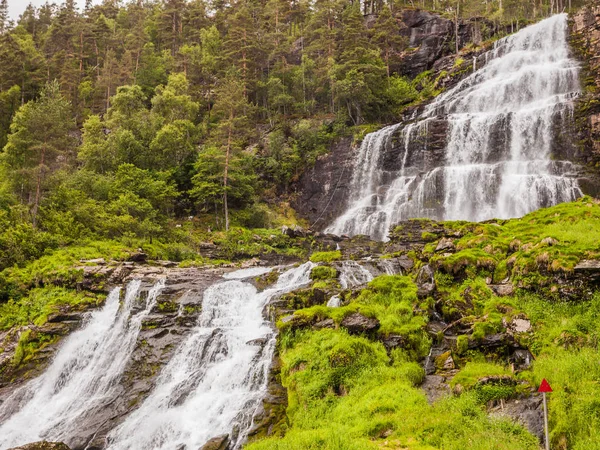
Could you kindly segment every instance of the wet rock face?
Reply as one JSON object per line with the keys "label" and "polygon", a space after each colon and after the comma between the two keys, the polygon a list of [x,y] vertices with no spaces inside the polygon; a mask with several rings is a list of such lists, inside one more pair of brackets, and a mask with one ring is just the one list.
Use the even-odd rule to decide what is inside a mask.
{"label": "wet rock face", "polygon": [[66,444],[62,443],[42,441],[42,442],[33,443],[18,447],[13,448],[8,450],[71,450]]}
{"label": "wet rock face", "polygon": [[[404,9],[401,14],[401,21],[404,26],[399,33],[407,38],[409,50],[402,60],[401,70],[403,75],[415,77],[421,72],[431,69],[438,60],[456,51],[455,40],[456,31],[455,22],[427,11],[415,9]],[[474,17],[468,20],[459,20],[458,33],[458,45],[460,49],[470,42],[478,44],[490,38],[500,30],[496,24],[483,18]]]}
{"label": "wet rock face", "polygon": [[582,96],[577,99],[574,117],[576,131],[563,137],[577,143],[577,147],[574,156],[576,160],[586,165],[588,169],[588,174],[579,181],[583,192],[595,196],[600,196],[600,173],[598,169],[600,160],[600,59],[596,56],[600,55],[600,6],[596,4],[587,6],[581,9],[571,17],[571,33],[570,40],[571,48],[582,63],[581,72],[581,83],[584,91]]}
{"label": "wet rock face", "polygon": [[292,207],[303,217],[307,219],[315,230],[322,229],[345,210],[347,203],[350,186],[352,179],[353,165],[355,149],[350,138],[342,138],[332,146],[329,153],[316,161],[314,167],[304,172],[296,186],[298,194],[292,202]]}

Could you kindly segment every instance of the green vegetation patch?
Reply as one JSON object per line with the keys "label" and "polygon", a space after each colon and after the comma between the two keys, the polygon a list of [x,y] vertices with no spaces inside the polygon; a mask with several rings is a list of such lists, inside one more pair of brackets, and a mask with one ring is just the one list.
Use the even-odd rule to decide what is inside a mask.
{"label": "green vegetation patch", "polygon": [[310,257],[310,261],[317,263],[322,262],[327,263],[340,260],[342,257],[341,251],[326,251],[322,252],[314,252]]}

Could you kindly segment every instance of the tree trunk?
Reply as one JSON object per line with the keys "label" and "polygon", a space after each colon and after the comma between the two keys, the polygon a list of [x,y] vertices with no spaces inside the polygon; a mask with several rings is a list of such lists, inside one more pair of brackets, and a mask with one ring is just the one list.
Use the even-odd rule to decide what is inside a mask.
{"label": "tree trunk", "polygon": [[34,206],[32,212],[32,224],[35,229],[37,225],[37,214],[41,195],[41,191],[42,173],[45,161],[46,145],[47,145],[45,141],[41,151],[40,163],[37,178],[35,199],[34,200]]}
{"label": "tree trunk", "polygon": [[227,193],[228,185],[228,174],[230,155],[231,148],[232,128],[234,113],[232,108],[230,112],[228,131],[228,136],[226,150],[226,154],[224,172],[224,197],[223,195],[224,203],[225,225],[226,231],[229,231],[229,224],[228,201],[228,197]]}
{"label": "tree trunk", "polygon": [[459,52],[459,15],[460,1],[457,1],[456,15],[455,28],[455,47],[456,53],[458,56]]}

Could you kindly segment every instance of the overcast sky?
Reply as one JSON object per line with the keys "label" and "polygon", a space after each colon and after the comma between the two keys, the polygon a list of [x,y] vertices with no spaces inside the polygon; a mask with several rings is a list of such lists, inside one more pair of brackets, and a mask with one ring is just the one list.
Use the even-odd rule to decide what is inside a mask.
{"label": "overcast sky", "polygon": [[[46,0],[8,0],[9,10],[10,17],[16,21],[25,9],[28,4],[32,4],[37,7],[46,3]],[[86,0],[76,0],[76,2],[81,9],[84,5]],[[63,3],[63,0],[51,0],[50,3],[55,3],[59,4]],[[93,3],[100,3],[100,0],[93,0]]]}

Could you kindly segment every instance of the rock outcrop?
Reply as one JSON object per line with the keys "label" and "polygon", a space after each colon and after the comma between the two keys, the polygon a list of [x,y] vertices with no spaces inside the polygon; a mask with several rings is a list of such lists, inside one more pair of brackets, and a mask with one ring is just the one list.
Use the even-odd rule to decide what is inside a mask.
{"label": "rock outcrop", "polygon": [[44,441],[28,444],[10,449],[8,450],[71,450],[66,444],[58,442],[51,442]]}

